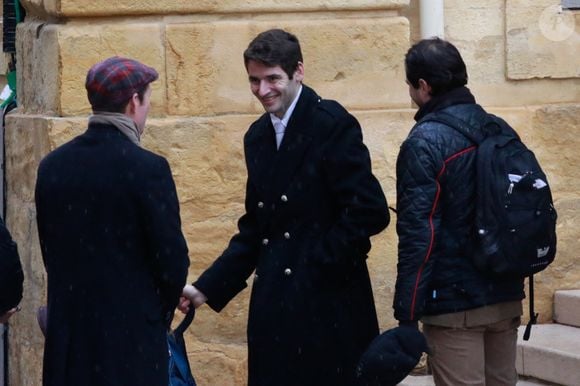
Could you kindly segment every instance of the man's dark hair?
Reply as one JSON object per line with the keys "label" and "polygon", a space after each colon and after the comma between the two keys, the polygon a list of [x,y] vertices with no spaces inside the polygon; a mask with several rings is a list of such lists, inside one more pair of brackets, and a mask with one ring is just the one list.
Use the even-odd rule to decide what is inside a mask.
{"label": "man's dark hair", "polygon": [[439,38],[431,38],[419,41],[409,49],[405,57],[405,64],[406,76],[409,83],[415,88],[419,88],[419,79],[425,80],[431,87],[433,96],[449,91],[455,88],[463,86],[467,84],[468,77],[465,64],[457,48],[451,43]]}
{"label": "man's dark hair", "polygon": [[[109,112],[116,113],[124,113],[132,97],[125,102],[120,104],[110,104],[97,107],[93,107],[93,111]],[[137,93],[140,102],[142,103],[144,99],[145,93],[150,84],[150,82],[134,92]]]}
{"label": "man's dark hair", "polygon": [[259,62],[269,67],[280,66],[291,80],[298,66],[298,62],[303,62],[301,50],[299,42],[296,36],[281,29],[272,29],[261,33],[255,37],[244,52],[244,61],[246,68],[250,60]]}

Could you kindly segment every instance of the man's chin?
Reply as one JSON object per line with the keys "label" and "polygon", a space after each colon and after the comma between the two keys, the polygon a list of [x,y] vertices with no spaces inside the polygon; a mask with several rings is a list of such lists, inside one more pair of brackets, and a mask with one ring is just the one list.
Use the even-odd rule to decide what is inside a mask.
{"label": "man's chin", "polygon": [[265,111],[272,114],[276,114],[279,110],[276,105],[270,105],[262,104]]}

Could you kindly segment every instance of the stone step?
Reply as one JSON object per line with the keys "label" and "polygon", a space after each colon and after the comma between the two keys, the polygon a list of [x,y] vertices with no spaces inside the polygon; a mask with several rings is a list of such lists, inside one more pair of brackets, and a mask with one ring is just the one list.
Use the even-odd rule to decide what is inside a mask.
{"label": "stone step", "polygon": [[544,324],[533,326],[529,341],[523,341],[522,337],[524,332],[525,326],[519,328],[516,366],[518,374],[540,380],[567,386],[578,386],[580,382],[580,328],[557,324]]}
{"label": "stone step", "polygon": [[[432,376],[428,375],[410,375],[404,379],[398,386],[434,386],[435,384]],[[554,385],[551,383],[546,383],[536,379],[528,378],[520,378],[517,383],[517,386],[543,386]]]}
{"label": "stone step", "polygon": [[580,327],[580,290],[560,290],[555,292],[554,299],[554,321],[558,323],[573,326]]}

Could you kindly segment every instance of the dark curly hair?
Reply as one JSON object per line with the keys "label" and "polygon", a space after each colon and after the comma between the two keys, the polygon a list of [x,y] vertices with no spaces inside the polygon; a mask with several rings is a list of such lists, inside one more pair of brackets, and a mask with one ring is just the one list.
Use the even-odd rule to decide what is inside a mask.
{"label": "dark curly hair", "polygon": [[302,54],[299,42],[296,36],[281,29],[272,29],[263,32],[255,37],[244,52],[244,61],[246,68],[250,60],[259,62],[269,67],[280,66],[291,80],[299,62],[303,62]]}
{"label": "dark curly hair", "polygon": [[419,79],[425,80],[431,87],[433,96],[444,93],[458,87],[466,85],[468,80],[468,76],[465,64],[459,52],[455,46],[449,42],[439,38],[432,38],[419,41],[409,49],[405,57],[405,64],[406,76],[409,83],[415,88],[419,88]]}

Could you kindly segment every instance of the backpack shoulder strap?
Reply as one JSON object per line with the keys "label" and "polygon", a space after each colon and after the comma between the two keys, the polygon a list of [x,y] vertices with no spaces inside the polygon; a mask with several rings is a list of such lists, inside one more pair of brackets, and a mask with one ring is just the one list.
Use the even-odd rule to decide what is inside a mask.
{"label": "backpack shoulder strap", "polygon": [[417,123],[421,123],[431,121],[438,122],[450,127],[457,131],[472,142],[478,145],[481,143],[481,139],[472,134],[473,128],[466,122],[444,111],[441,111],[433,113],[427,115]]}
{"label": "backpack shoulder strap", "polygon": [[528,277],[529,283],[529,294],[528,292],[529,300],[529,320],[526,326],[524,331],[523,340],[527,341],[530,338],[532,325],[537,324],[537,319],[539,315],[538,313],[535,313],[534,306],[534,293],[533,278],[533,274]]}
{"label": "backpack shoulder strap", "polygon": [[519,136],[512,127],[502,119],[490,113],[486,113],[485,120],[481,125],[479,130],[476,130],[474,126],[459,118],[443,110],[434,113],[428,114],[422,119],[418,123],[430,121],[438,122],[446,125],[459,132],[475,144],[479,145],[490,137],[494,137],[498,143],[504,143],[510,140],[515,139],[520,140]]}

